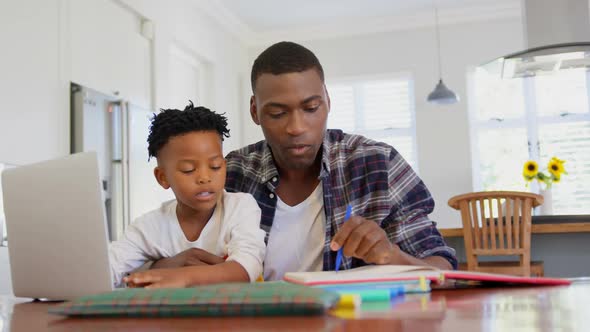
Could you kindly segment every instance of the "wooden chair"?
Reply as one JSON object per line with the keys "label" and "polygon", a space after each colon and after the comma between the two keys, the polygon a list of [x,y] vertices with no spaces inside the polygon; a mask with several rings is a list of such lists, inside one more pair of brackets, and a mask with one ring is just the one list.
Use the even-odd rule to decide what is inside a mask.
{"label": "wooden chair", "polygon": [[[543,203],[543,197],[534,193],[507,191],[491,191],[489,192],[477,192],[464,194],[453,197],[449,200],[448,205],[460,211],[462,220],[468,270],[524,276],[538,275],[543,276],[543,266],[542,262],[531,263],[530,259],[531,247],[531,209]],[[478,262],[479,256],[519,256],[519,261],[509,262]]]}

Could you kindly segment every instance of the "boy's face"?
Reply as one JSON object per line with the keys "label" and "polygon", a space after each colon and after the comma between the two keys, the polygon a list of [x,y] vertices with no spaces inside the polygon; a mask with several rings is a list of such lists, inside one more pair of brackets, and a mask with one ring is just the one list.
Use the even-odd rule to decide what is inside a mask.
{"label": "boy's face", "polygon": [[179,205],[183,205],[197,212],[211,211],[222,194],[224,189],[226,176],[226,162],[223,156],[221,137],[216,131],[197,131],[173,137],[162,147],[157,156],[158,164],[154,171],[158,183],[165,189],[171,188],[174,193]]}

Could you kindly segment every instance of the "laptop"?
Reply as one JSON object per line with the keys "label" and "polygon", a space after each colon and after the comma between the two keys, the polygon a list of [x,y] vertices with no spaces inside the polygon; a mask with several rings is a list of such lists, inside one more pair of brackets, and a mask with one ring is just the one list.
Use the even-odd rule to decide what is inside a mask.
{"label": "laptop", "polygon": [[57,159],[5,170],[2,174],[2,182],[7,233],[9,234],[8,247],[14,296],[55,300],[64,300],[113,290],[113,285],[108,253],[108,234],[99,175],[97,156],[95,152],[84,152]]}

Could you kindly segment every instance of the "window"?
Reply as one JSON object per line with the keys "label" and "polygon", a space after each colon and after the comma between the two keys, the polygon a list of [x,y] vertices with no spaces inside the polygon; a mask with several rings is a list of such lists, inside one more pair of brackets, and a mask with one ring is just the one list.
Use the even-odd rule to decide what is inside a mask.
{"label": "window", "polygon": [[394,147],[408,162],[417,171],[417,158],[413,87],[413,83],[409,75],[391,75],[387,77],[376,77],[365,79],[344,79],[330,82],[327,86],[331,101],[331,109],[328,121],[328,127],[340,129],[348,133],[359,134],[377,141],[386,143]]}
{"label": "window", "polygon": [[565,168],[569,174],[564,176],[560,182],[552,187],[553,195],[553,209],[555,214],[586,214],[590,212],[590,122],[589,100],[590,96],[590,74],[583,70],[573,70],[561,71],[553,75],[504,80],[488,74],[482,69],[477,68],[473,75],[474,99],[470,111],[474,190],[538,190],[538,185],[533,181],[530,188],[526,188],[522,175],[522,168],[525,161],[530,159],[539,162],[539,168],[545,171],[547,162],[554,156],[566,160]]}

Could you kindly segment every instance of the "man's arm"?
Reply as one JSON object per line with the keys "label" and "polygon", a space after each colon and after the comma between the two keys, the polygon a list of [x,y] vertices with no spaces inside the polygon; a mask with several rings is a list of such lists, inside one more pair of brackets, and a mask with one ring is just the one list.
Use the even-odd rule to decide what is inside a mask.
{"label": "man's arm", "polygon": [[415,265],[432,266],[437,268],[446,270],[453,269],[452,264],[444,257],[435,255],[419,258],[413,256],[401,250],[399,246],[391,242],[385,231],[375,222],[359,216],[353,216],[345,223],[334,237],[331,246],[331,250],[339,250],[342,246],[344,255],[360,259],[370,264],[387,265],[385,264],[398,265]]}
{"label": "man's arm", "polygon": [[384,230],[390,242],[394,243],[400,248],[402,252],[410,256],[422,259],[428,258],[429,263],[443,260],[447,262],[445,269],[457,269],[457,260],[455,254],[455,250],[447,245],[435,224],[427,215],[432,212],[434,205],[434,201],[422,181],[419,181],[407,194],[402,207],[397,209],[392,209],[392,213],[381,222],[381,226]]}
{"label": "man's arm", "polygon": [[388,173],[380,179],[388,183],[388,196],[391,201],[391,209],[389,215],[383,220],[368,220],[359,216],[352,217],[340,227],[338,233],[334,236],[331,246],[331,250],[338,250],[341,246],[345,255],[361,259],[367,263],[382,264],[429,265],[445,269],[451,269],[456,268],[457,263],[454,250],[448,247],[432,221],[427,216],[434,210],[434,200],[423,182],[398,152],[391,148],[388,156],[381,156],[387,158],[386,169],[380,169],[383,175],[384,170]]}
{"label": "man's arm", "polygon": [[451,270],[454,268],[448,260],[441,256],[430,256],[423,258],[417,258],[406,253],[400,250],[396,244],[394,251],[394,255],[400,255],[387,264],[402,265],[417,265],[432,266],[444,270]]}

